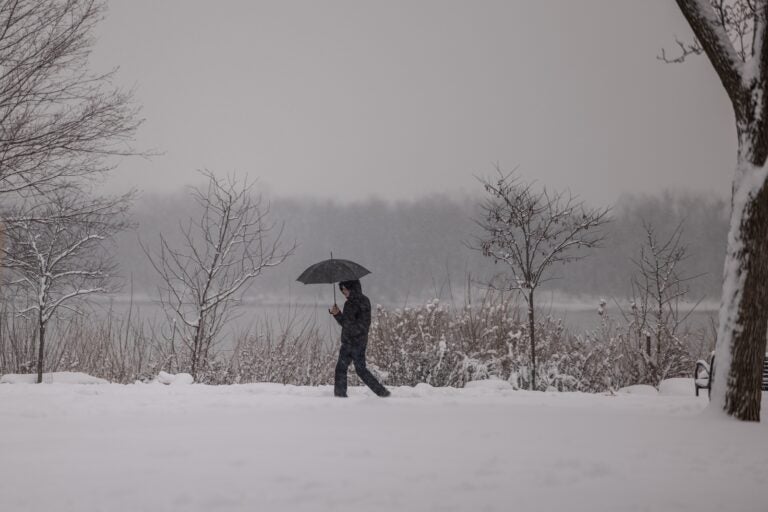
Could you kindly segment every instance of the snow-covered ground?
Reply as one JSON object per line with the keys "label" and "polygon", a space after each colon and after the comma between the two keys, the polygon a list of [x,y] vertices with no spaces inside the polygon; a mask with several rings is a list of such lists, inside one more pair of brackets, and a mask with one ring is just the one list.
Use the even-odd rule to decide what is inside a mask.
{"label": "snow-covered ground", "polygon": [[223,386],[140,384],[47,384],[3,384],[0,393],[0,512],[234,511],[590,511],[699,511],[768,511],[768,424],[743,424],[705,411],[706,398],[692,396],[692,383],[671,383],[662,394],[644,392],[613,395],[515,392],[496,382],[474,384],[466,389],[394,388],[392,397],[381,400],[362,388],[352,388],[349,399],[333,399],[330,387],[309,388],[266,384]]}

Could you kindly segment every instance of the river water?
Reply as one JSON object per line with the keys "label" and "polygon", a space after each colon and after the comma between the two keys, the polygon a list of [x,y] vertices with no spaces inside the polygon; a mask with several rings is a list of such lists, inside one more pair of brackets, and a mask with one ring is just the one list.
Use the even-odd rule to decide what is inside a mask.
{"label": "river water", "polygon": [[[233,346],[238,337],[268,326],[277,332],[283,332],[290,324],[295,329],[312,322],[319,330],[322,337],[334,342],[338,339],[340,331],[338,326],[328,313],[328,305],[316,303],[285,303],[258,301],[244,302],[233,309],[234,314],[221,333],[222,349]],[[599,329],[603,319],[594,305],[569,303],[542,305],[537,308],[537,318],[542,319],[548,316],[562,321],[568,331],[576,335]],[[126,318],[130,309],[133,322],[141,321],[146,325],[154,325],[157,330],[168,323],[160,305],[154,301],[146,299],[135,300],[114,300],[93,305],[95,315],[107,315],[109,311],[117,318]],[[710,308],[699,308],[686,318],[685,327],[697,331],[705,332],[708,338],[714,338],[712,325],[717,313]],[[604,316],[620,324],[625,322],[618,306],[605,305]],[[385,308],[392,310],[404,307],[413,307],[417,304],[383,304]],[[521,306],[519,315],[522,319],[525,315],[525,310]]]}

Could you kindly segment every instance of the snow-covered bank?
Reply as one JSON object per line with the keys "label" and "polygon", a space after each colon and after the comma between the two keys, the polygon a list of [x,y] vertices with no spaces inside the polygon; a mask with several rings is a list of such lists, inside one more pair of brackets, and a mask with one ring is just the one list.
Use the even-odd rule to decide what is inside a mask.
{"label": "snow-covered bank", "polygon": [[481,511],[735,511],[764,511],[768,509],[768,424],[742,424],[703,413],[706,397],[622,394],[613,396],[572,393],[533,393],[480,385],[461,390],[426,386],[393,388],[393,397],[381,400],[356,387],[348,400],[333,399],[330,387],[300,387],[265,384],[229,386],[99,385],[0,385],[0,510],[7,511],[312,511]]}

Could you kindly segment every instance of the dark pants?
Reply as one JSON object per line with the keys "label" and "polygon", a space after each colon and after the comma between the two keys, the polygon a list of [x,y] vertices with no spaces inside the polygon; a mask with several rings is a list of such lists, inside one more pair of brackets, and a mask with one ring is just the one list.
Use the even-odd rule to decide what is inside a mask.
{"label": "dark pants", "polygon": [[347,388],[347,371],[350,363],[353,362],[355,367],[356,372],[362,381],[375,393],[380,396],[385,396],[389,394],[385,387],[375,378],[367,368],[365,358],[366,345],[354,346],[342,343],[340,348],[338,361],[335,370],[335,387],[334,392],[336,396],[346,396]]}

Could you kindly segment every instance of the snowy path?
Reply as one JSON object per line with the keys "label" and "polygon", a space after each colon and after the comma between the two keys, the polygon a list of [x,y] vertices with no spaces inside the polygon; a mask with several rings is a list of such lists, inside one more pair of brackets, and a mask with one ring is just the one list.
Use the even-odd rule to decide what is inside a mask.
{"label": "snowy path", "polygon": [[170,511],[544,511],[768,511],[768,425],[736,422],[701,414],[707,399],[694,397],[536,393],[479,389],[394,388],[393,398],[381,400],[356,387],[347,401],[331,398],[331,388],[300,388],[266,384],[236,386],[88,385],[0,385],[0,510],[5,512]]}

